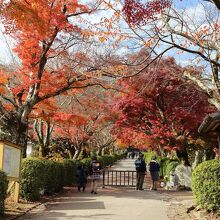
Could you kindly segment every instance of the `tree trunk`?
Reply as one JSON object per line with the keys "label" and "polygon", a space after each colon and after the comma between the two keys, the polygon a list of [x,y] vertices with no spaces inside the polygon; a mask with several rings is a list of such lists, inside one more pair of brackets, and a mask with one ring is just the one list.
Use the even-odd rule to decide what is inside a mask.
{"label": "tree trunk", "polygon": [[215,154],[212,148],[211,147],[205,150],[203,151],[205,151],[205,155],[203,159],[203,161],[210,160],[215,158]]}
{"label": "tree trunk", "polygon": [[42,145],[39,146],[39,157],[42,158],[46,157],[47,155],[46,150],[47,146],[46,146],[42,144]]}
{"label": "tree trunk", "polygon": [[[39,157],[45,157],[47,156],[47,152],[50,144],[51,132],[52,134],[53,128],[51,126],[50,121],[45,121],[41,119],[36,119],[34,122],[34,130],[38,140],[39,150]],[[46,129],[44,131],[44,125],[46,125]]]}
{"label": "tree trunk", "polygon": [[204,153],[205,153],[204,150],[197,150],[195,153],[195,158],[193,163],[192,166],[193,170],[196,166],[199,166],[197,165],[203,161]]}
{"label": "tree trunk", "polygon": [[165,157],[166,156],[164,150],[160,144],[158,146],[158,155],[162,157]]}
{"label": "tree trunk", "polygon": [[28,135],[28,121],[24,122],[26,123],[20,123],[20,125],[18,131],[18,136],[16,142],[16,144],[21,145],[23,148],[23,157],[24,159],[27,155],[26,154],[27,147]]}
{"label": "tree trunk", "polygon": [[189,160],[188,153],[186,149],[187,148],[185,148],[181,150],[177,150],[177,157],[182,160],[184,165],[187,166],[191,166]]}
{"label": "tree trunk", "polygon": [[105,155],[105,148],[102,148],[101,152],[101,156],[104,155]]}
{"label": "tree trunk", "polygon": [[97,155],[100,156],[104,155],[103,154],[103,149],[104,147],[103,146],[99,146],[97,151]]}
{"label": "tree trunk", "polygon": [[28,132],[28,121],[27,119],[22,121],[17,115],[13,113],[9,113],[6,118],[1,119],[0,126],[0,138],[4,140],[7,140],[23,147],[23,157],[26,157],[26,153]]}
{"label": "tree trunk", "polygon": [[218,153],[217,157],[220,157],[220,133],[218,133]]}
{"label": "tree trunk", "polygon": [[73,158],[74,159],[78,159],[79,156],[82,150],[81,146],[79,147],[75,150],[75,152]]}

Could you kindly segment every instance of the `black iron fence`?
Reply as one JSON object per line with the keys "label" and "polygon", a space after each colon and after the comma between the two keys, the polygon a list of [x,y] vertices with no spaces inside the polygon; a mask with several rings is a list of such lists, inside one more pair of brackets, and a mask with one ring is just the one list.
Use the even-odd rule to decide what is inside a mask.
{"label": "black iron fence", "polygon": [[103,188],[106,186],[113,186],[130,187],[135,187],[136,185],[136,171],[131,171],[113,170],[106,170],[104,171],[103,172]]}

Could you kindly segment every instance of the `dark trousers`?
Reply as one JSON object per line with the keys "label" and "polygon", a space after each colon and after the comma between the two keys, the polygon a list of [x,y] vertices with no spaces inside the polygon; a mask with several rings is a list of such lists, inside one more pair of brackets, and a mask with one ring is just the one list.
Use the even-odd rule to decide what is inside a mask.
{"label": "dark trousers", "polygon": [[138,190],[142,190],[143,189],[143,185],[144,181],[145,172],[137,172],[137,178],[136,189]]}
{"label": "dark trousers", "polygon": [[82,187],[83,191],[85,191],[87,181],[83,176],[82,178],[78,178],[77,183],[78,190],[79,192]]}

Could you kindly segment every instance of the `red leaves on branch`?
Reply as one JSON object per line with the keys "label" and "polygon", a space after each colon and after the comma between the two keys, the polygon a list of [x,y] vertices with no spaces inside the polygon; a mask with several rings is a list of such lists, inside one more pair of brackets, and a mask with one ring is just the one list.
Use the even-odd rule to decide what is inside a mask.
{"label": "red leaves on branch", "polygon": [[21,92],[25,95],[27,95],[30,87],[39,84],[35,88],[39,87],[38,92],[43,95],[56,91],[60,88],[65,87],[67,79],[71,71],[72,76],[74,72],[68,69],[64,64],[60,62],[61,67],[55,67],[52,63],[52,58],[58,56],[65,58],[68,54],[68,50],[63,48],[59,49],[58,45],[65,44],[68,33],[74,33],[80,36],[81,30],[78,26],[78,24],[74,24],[69,21],[67,17],[75,13],[86,12],[88,9],[86,5],[79,4],[77,0],[62,0],[58,1],[50,0],[31,0],[23,1],[19,0],[7,1],[0,0],[0,11],[1,15],[0,19],[6,33],[16,40],[16,44],[14,50],[22,64],[13,73],[13,79],[15,79],[16,83],[10,83],[15,87],[11,89],[15,96]]}
{"label": "red leaves on branch", "polygon": [[187,137],[196,137],[198,126],[206,115],[214,110],[209,104],[206,96],[193,84],[185,80],[181,76],[184,71],[184,69],[177,65],[174,60],[169,58],[169,59],[161,61],[153,67],[148,69],[145,73],[131,79],[123,79],[123,82],[119,85],[124,85],[125,90],[128,90],[128,95],[122,96],[117,105],[119,116],[113,131],[114,135],[124,143],[138,147],[149,147],[154,148],[157,146],[163,146],[165,150],[178,149],[182,148],[182,141],[176,138],[180,135]]}
{"label": "red leaves on branch", "polygon": [[171,3],[171,1],[169,0],[154,0],[149,2],[145,4],[140,3],[140,1],[136,0],[125,0],[123,11],[125,13],[126,19],[129,24],[136,25],[144,25],[148,20],[152,20],[156,19],[157,15],[163,12],[165,9],[170,7]]}

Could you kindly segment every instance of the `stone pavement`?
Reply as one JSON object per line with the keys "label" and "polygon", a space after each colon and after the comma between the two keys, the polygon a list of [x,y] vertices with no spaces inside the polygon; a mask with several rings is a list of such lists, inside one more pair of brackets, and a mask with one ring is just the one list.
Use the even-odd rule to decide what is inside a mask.
{"label": "stone pavement", "polygon": [[[138,218],[142,220],[168,220],[167,214],[167,210],[169,203],[169,198],[167,195],[152,191],[149,190],[150,186],[149,179],[149,175],[146,179],[145,187],[148,189],[140,192],[134,189],[118,188],[108,188],[103,189],[100,187],[97,195],[91,194],[90,193],[89,185],[85,192],[78,193],[75,188],[71,189],[68,194],[57,198],[52,202],[42,205],[23,216],[18,219],[21,220],[68,220],[72,219],[81,220],[85,219],[96,220],[134,220]],[[120,170],[134,170],[134,160],[130,159],[119,161],[112,169]]]}

